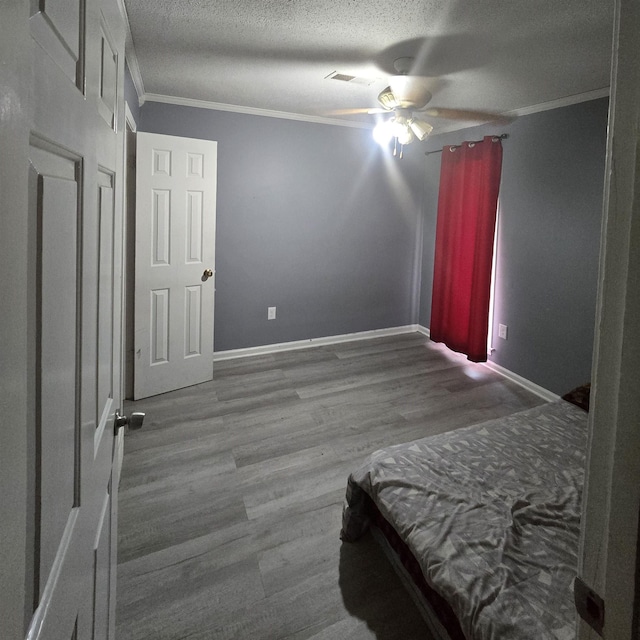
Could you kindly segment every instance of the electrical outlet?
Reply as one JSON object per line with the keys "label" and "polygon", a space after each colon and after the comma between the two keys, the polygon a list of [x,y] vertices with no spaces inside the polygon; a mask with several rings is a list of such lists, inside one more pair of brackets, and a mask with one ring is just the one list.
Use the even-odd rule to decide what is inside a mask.
{"label": "electrical outlet", "polygon": [[507,339],[507,325],[502,324],[498,324],[498,337],[505,340]]}
{"label": "electrical outlet", "polygon": [[276,308],[275,306],[273,307],[268,307],[268,310],[267,319],[270,320],[276,319]]}

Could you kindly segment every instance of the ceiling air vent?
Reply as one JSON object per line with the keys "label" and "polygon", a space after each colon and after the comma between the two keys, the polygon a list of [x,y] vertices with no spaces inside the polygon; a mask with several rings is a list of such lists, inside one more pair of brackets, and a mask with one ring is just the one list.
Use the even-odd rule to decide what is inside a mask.
{"label": "ceiling air vent", "polygon": [[348,82],[352,81],[356,79],[356,77],[351,75],[339,73],[338,71],[332,73],[327,76],[327,79],[339,80],[341,81]]}
{"label": "ceiling air vent", "polygon": [[324,78],[326,79],[330,79],[357,84],[364,85],[368,86],[376,82],[376,78],[359,77],[334,71]]}

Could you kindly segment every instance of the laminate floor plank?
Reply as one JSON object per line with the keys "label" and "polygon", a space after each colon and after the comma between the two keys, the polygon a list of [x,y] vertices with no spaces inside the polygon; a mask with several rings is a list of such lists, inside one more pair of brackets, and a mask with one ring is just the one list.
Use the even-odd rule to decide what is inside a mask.
{"label": "laminate floor plank", "polygon": [[214,364],[214,381],[128,404],[126,410],[147,412],[144,429],[126,434],[119,502],[117,640],[430,640],[426,624],[382,552],[370,536],[356,544],[340,543],[339,530],[347,477],[373,450],[472,424],[541,404],[541,399],[488,369],[447,351],[416,333],[219,361]]}
{"label": "laminate floor plank", "polygon": [[261,396],[286,389],[290,389],[290,383],[281,369],[270,369],[270,370],[240,374],[234,376],[229,378],[218,378],[216,381],[216,397],[221,401],[232,400],[236,400],[241,398]]}
{"label": "laminate floor plank", "polygon": [[203,470],[185,483],[181,477],[180,482],[172,483],[171,479],[150,483],[141,488],[125,490],[119,495],[119,519],[128,525],[120,529],[118,559],[125,561],[153,551],[169,547],[206,534],[216,527],[228,526],[248,519],[240,493],[234,487],[230,476],[224,480],[217,474]]}
{"label": "laminate floor plank", "polygon": [[147,414],[144,423],[144,430],[129,432],[126,439],[126,450],[128,455],[140,450],[150,450],[156,447],[165,447],[186,442],[195,442],[201,439],[206,439],[220,430],[224,429],[223,418],[186,419],[182,418],[167,422],[157,413],[153,409]]}
{"label": "laminate floor plank", "polygon": [[408,333],[408,334],[378,338],[374,340],[368,340],[360,342],[346,342],[333,345],[333,349],[338,357],[343,358],[355,357],[359,358],[369,354],[383,353],[389,351],[400,353],[406,349],[410,349],[414,350],[419,347],[430,346],[430,340],[423,335],[416,333]]}
{"label": "laminate floor plank", "polygon": [[177,638],[188,638],[201,629],[217,624],[222,619],[233,620],[247,608],[265,601],[258,565],[254,559],[247,559],[234,564],[211,568],[199,557],[196,561],[186,562],[178,567],[172,566],[154,573],[153,578],[163,588],[157,593],[150,593],[119,608],[121,618],[120,627],[126,626],[126,637],[139,639],[150,638],[172,639]]}
{"label": "laminate floor plank", "polygon": [[336,540],[340,529],[342,503],[344,499],[344,492],[341,488],[333,492],[326,493],[309,500],[304,504],[292,504],[277,512],[267,514],[261,518],[250,521],[253,527],[255,551],[259,554],[291,541],[297,541],[321,533],[326,533],[333,536]]}
{"label": "laminate floor plank", "polygon": [[410,357],[399,357],[388,350],[384,358],[364,356],[361,360],[354,357],[348,360],[340,361],[337,366],[333,366],[329,363],[325,363],[304,375],[294,375],[289,371],[284,373],[296,383],[296,388],[301,398],[308,398],[318,395],[371,385],[376,383],[402,379],[447,367],[451,364],[443,359],[432,360],[425,358],[422,352],[412,353]]}
{"label": "laminate floor plank", "polygon": [[233,472],[236,468],[235,456],[229,451],[219,451],[220,438],[215,434],[193,440],[184,440],[178,443],[173,443],[130,452],[128,461],[131,466],[131,471],[121,481],[120,490],[148,485],[153,482],[170,480],[172,484],[190,481],[193,474],[197,473],[204,468],[208,479],[215,481],[212,476]]}
{"label": "laminate floor plank", "polygon": [[[360,422],[352,421],[352,425],[339,420],[332,420],[315,414],[307,417],[313,422],[304,429],[276,433],[268,437],[233,448],[232,452],[238,468],[268,460],[282,455],[305,451],[308,448],[328,442],[332,442],[334,447],[345,435],[356,433],[365,427],[370,434],[376,426],[387,431],[393,430],[397,424],[406,425],[408,421],[400,415],[382,415],[378,412],[373,415],[362,417]],[[363,412],[358,413],[362,416]]]}
{"label": "laminate floor plank", "polygon": [[248,519],[255,519],[269,512],[277,511],[294,504],[299,504],[305,501],[342,488],[352,466],[351,461],[342,461],[327,468],[313,469],[303,476],[289,480],[284,480],[257,487],[253,490],[245,490],[243,501]]}

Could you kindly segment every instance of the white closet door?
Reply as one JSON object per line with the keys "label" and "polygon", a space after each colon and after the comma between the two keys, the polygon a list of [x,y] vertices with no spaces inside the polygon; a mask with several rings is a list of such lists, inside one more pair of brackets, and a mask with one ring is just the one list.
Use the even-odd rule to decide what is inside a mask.
{"label": "white closet door", "polygon": [[136,221],[134,381],[134,397],[138,399],[211,380],[213,375],[213,345],[217,152],[217,142],[138,132],[137,140]]}

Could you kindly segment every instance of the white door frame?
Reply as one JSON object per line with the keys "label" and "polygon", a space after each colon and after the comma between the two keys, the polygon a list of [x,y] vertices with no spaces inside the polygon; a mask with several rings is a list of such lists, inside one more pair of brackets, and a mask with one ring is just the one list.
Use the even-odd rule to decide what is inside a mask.
{"label": "white door frame", "polygon": [[[593,363],[593,401],[590,416],[589,450],[583,506],[581,547],[579,557],[579,575],[586,584],[604,599],[604,637],[613,640],[630,640],[637,637],[638,629],[633,629],[634,614],[637,610],[636,578],[640,504],[640,308],[640,140],[640,38],[640,3],[636,0],[616,0],[606,172],[595,343]],[[600,638],[585,622],[580,621],[578,638],[582,640]]]}
{"label": "white door frame", "polygon": [[[122,272],[123,276],[123,320],[122,333],[123,337],[122,352],[122,382],[121,395],[123,399],[128,398],[125,381],[128,375],[127,354],[125,350],[127,346],[127,319],[133,317],[133,310],[127,303],[127,289],[134,286],[133,273],[128,273],[127,266],[130,258],[128,254],[129,238],[136,232],[129,223],[128,216],[128,208],[130,204],[128,200],[129,180],[129,173],[127,164],[129,149],[129,143],[127,135],[127,127],[135,135],[137,131],[137,124],[128,103],[125,100],[124,105],[125,116],[124,147],[123,169],[123,236],[124,240]],[[133,177],[135,185],[135,174]]]}

